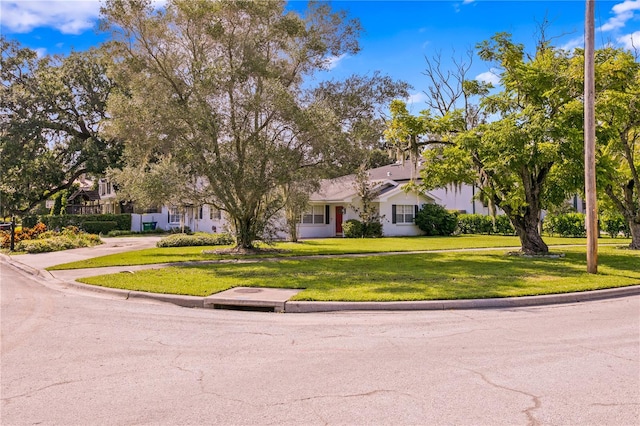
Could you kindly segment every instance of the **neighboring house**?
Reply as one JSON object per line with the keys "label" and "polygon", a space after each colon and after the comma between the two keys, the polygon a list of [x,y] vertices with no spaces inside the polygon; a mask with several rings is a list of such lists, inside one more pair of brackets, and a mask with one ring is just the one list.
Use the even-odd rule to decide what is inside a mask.
{"label": "neighboring house", "polygon": [[100,196],[98,191],[85,188],[81,188],[74,193],[67,199],[66,214],[101,214]]}

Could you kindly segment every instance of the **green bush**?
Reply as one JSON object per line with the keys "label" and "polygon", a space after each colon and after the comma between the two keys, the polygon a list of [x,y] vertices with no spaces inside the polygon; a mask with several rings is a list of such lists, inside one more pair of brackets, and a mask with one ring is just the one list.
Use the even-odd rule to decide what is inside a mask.
{"label": "green bush", "polygon": [[458,217],[458,229],[461,234],[491,234],[493,230],[493,224],[491,216],[478,214],[460,214]]}
{"label": "green bush", "polygon": [[36,224],[40,222],[38,216],[26,216],[22,218],[22,226],[27,228],[31,228],[35,226]]}
{"label": "green bush", "polygon": [[383,236],[383,227],[382,223],[377,221],[375,222],[365,223],[355,219],[350,219],[343,224],[343,233],[345,238],[379,238]]}
{"label": "green bush", "polygon": [[383,235],[383,227],[381,222],[371,222],[369,223],[363,223],[364,233],[364,237],[369,238],[381,238]]}
{"label": "green bush", "polygon": [[494,224],[494,220],[491,215],[473,214],[460,214],[458,217],[458,231],[462,234],[491,234],[514,235],[515,231],[509,219],[506,215],[497,215],[495,218],[495,227]]}
{"label": "green bush", "polygon": [[363,224],[359,220],[353,219],[348,219],[343,225],[343,233],[344,237],[349,238],[364,238],[364,229]]}
{"label": "green bush", "polygon": [[[32,240],[24,240],[16,245],[16,251],[24,251],[28,253],[40,253],[58,251],[82,247],[87,247],[97,245],[102,243],[100,239],[97,235],[93,234],[80,233],[74,234],[72,230],[67,230],[66,233],[55,235],[48,238],[40,238]],[[43,234],[42,236],[49,234]]]}
{"label": "green bush", "polygon": [[455,232],[457,225],[457,219],[456,214],[448,212],[444,207],[436,204],[424,204],[416,216],[415,221],[416,225],[428,236],[446,236],[451,235]]}
{"label": "green bush", "polygon": [[40,221],[46,225],[48,229],[61,229],[68,226],[76,226],[82,228],[85,222],[116,222],[117,226],[114,229],[123,230],[131,230],[131,214],[92,214],[90,215],[66,215],[52,216],[48,215],[38,216],[31,216],[23,218],[23,223],[27,222],[29,224]]}
{"label": "green bush", "polygon": [[497,215],[495,218],[495,231],[497,234],[508,235],[515,235],[515,230],[508,216],[504,215]]}
{"label": "green bush", "polygon": [[585,215],[581,213],[566,213],[568,214],[548,215],[544,218],[544,231],[552,235],[558,235],[564,237],[582,237],[586,236],[585,219]]}
{"label": "green bush", "polygon": [[227,245],[233,244],[235,240],[229,233],[214,234],[198,233],[193,235],[183,234],[173,234],[161,239],[156,245],[159,247],[175,247],[198,246],[204,246]]}
{"label": "green bush", "polygon": [[609,234],[612,238],[616,238],[621,232],[627,239],[630,235],[630,230],[628,221],[625,220],[623,216],[617,213],[604,213],[601,217],[600,223],[603,230]]}
{"label": "green bush", "polygon": [[114,221],[87,221],[82,224],[82,229],[88,233],[95,234],[106,234],[113,230],[117,229],[118,223]]}

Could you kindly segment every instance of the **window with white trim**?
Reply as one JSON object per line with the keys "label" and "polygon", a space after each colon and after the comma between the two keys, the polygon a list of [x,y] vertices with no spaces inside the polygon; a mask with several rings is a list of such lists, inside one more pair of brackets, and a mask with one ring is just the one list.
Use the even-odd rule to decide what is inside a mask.
{"label": "window with white trim", "polygon": [[395,223],[402,224],[409,224],[414,222],[415,209],[415,205],[396,205]]}
{"label": "window with white trim", "polygon": [[325,206],[321,205],[314,205],[309,207],[309,210],[303,213],[301,219],[301,223],[306,224],[325,224]]}
{"label": "window with white trim", "polygon": [[169,223],[181,223],[183,217],[182,213],[178,207],[170,207],[169,210]]}
{"label": "window with white trim", "polygon": [[210,220],[220,220],[221,218],[221,211],[215,208],[214,206],[210,205],[209,206],[209,212]]}

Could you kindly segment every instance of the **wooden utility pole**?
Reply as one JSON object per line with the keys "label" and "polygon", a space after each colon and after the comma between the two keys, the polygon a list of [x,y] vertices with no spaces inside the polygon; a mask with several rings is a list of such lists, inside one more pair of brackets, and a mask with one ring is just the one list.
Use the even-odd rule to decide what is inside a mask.
{"label": "wooden utility pole", "polygon": [[585,178],[586,212],[587,250],[587,273],[597,274],[598,230],[596,186],[595,157],[595,97],[594,38],[594,8],[595,0],[586,0],[585,26],[584,73],[584,124]]}

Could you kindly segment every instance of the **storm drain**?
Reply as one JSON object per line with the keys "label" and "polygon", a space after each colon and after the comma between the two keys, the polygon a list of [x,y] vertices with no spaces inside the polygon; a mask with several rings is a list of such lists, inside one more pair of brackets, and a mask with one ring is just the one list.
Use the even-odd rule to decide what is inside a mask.
{"label": "storm drain", "polygon": [[247,287],[237,287],[210,296],[204,299],[204,308],[227,309],[249,311],[274,312],[285,312],[285,305],[287,300],[302,290],[295,289],[282,289]]}

